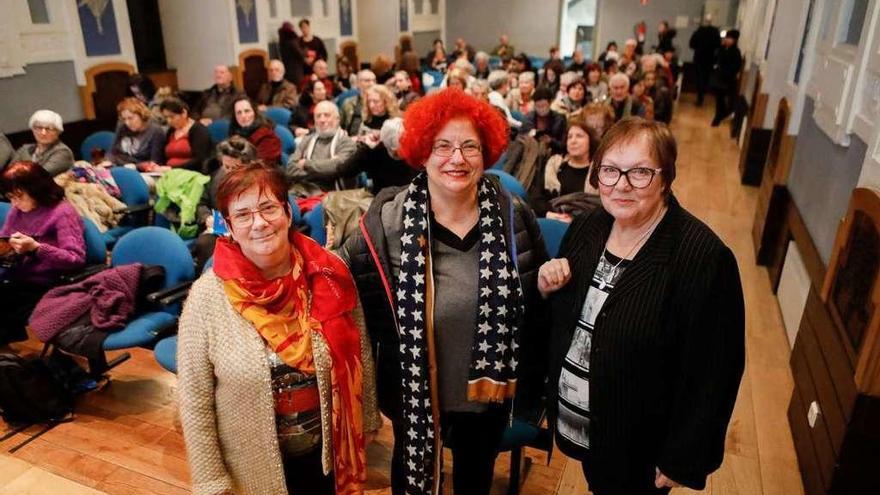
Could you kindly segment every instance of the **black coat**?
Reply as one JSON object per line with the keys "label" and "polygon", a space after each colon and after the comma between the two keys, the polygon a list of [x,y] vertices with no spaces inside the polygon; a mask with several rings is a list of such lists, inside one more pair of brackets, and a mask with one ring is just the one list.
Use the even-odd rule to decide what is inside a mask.
{"label": "black coat", "polygon": [[735,86],[738,75],[743,65],[743,61],[741,53],[738,47],[735,45],[730,47],[720,47],[716,55],[716,62],[714,71],[711,81],[711,85],[717,88],[730,90]]}
{"label": "black coat", "polygon": [[[403,201],[405,195],[398,195],[403,188],[388,188],[379,193],[362,219],[361,230],[347,240],[339,254],[348,263],[357,286],[376,364],[377,392],[380,409],[393,421],[402,415],[401,372],[398,337],[394,314],[396,303],[392,298],[396,291],[388,254],[388,242],[400,242],[399,238],[387,238],[381,218],[382,206],[391,201]],[[509,197],[513,199],[513,230],[516,242],[517,264],[526,300],[525,320],[520,326],[520,353],[517,389],[514,407],[517,415],[526,419],[534,419],[534,414],[540,409],[546,365],[546,307],[537,290],[537,275],[539,267],[547,260],[547,253],[539,227],[532,211],[517,196],[500,194],[505,225],[504,232],[509,236]],[[493,178],[494,185],[500,188],[499,182]]]}
{"label": "black coat", "polygon": [[[565,116],[555,111],[551,110],[548,116],[549,122],[547,128],[543,131],[538,131],[549,136],[551,141],[548,144],[553,153],[564,153],[565,149],[567,126]],[[524,126],[520,129],[520,133],[527,133],[533,129],[537,130],[537,112],[534,109],[525,116]],[[539,140],[540,135],[534,136]]]}
{"label": "black coat", "polygon": [[689,41],[689,46],[694,52],[693,61],[695,65],[705,67],[711,67],[714,61],[714,57],[717,50],[721,45],[720,31],[717,27],[709,25],[705,25],[698,28],[692,35]]}
{"label": "black coat", "polygon": [[[625,271],[601,309],[594,326],[590,356],[590,462],[616,470],[620,479],[633,479],[657,467],[671,479],[692,488],[703,489],[707,475],[721,466],[726,430],[730,420],[744,366],[744,302],[736,260],[730,249],[704,224],[682,208],[674,198],[670,196],[668,212]],[[601,207],[588,216],[576,217],[563,239],[559,256],[568,258],[572,272],[571,282],[551,296],[552,331],[547,385],[548,407],[551,428],[557,425],[559,375],[593,275],[611,230],[613,218]]]}

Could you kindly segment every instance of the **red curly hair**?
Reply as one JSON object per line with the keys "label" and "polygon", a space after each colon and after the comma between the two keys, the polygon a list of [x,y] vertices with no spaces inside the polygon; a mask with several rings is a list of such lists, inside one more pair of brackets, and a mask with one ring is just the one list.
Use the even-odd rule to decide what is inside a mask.
{"label": "red curly hair", "polygon": [[399,153],[413,168],[422,169],[432,152],[435,137],[450,120],[457,118],[469,119],[480,136],[484,165],[488,167],[495,163],[507,147],[508,139],[508,126],[504,117],[488,103],[471,96],[456,88],[447,88],[420,99],[411,104],[404,114],[404,132],[400,139]]}

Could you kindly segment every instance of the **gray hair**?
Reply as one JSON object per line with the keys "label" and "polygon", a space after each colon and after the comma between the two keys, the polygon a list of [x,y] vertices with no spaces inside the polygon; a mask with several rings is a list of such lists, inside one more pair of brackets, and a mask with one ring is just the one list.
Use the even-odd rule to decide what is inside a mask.
{"label": "gray hair", "polygon": [[470,88],[471,90],[476,87],[480,87],[484,90],[486,94],[488,94],[490,90],[490,86],[487,80],[480,79],[476,79],[471,83]]}
{"label": "gray hair", "polygon": [[483,51],[480,51],[476,52],[475,57],[474,56],[475,61],[484,60],[488,62],[490,58],[488,54],[489,53],[487,53]]}
{"label": "gray hair", "polygon": [[580,75],[573,71],[568,71],[560,74],[560,85],[567,86],[580,79]]}
{"label": "gray hair", "polygon": [[335,116],[336,120],[340,118],[339,108],[332,101],[328,100],[324,100],[316,104],[314,111],[316,114],[323,110],[329,110],[331,114]]}
{"label": "gray hair", "polygon": [[504,84],[508,82],[509,75],[507,71],[501,70],[494,70],[489,73],[487,80],[490,88],[494,91],[500,89]]}
{"label": "gray hair", "polygon": [[521,81],[528,80],[529,80],[534,83],[535,81],[535,75],[533,72],[529,71],[524,71],[526,72],[521,72],[518,77],[518,81],[523,82]]}
{"label": "gray hair", "polygon": [[609,86],[613,85],[614,83],[620,81],[624,81],[629,87],[630,82],[630,78],[626,74],[621,72],[614,73],[609,79]]}
{"label": "gray hair", "polygon": [[386,120],[383,124],[380,131],[380,140],[388,151],[396,151],[399,147],[400,138],[403,133],[403,119],[399,117],[395,117]]}
{"label": "gray hair", "polygon": [[458,69],[465,71],[469,75],[473,74],[474,68],[472,64],[465,59],[458,59],[453,63],[452,67]]}
{"label": "gray hair", "polygon": [[371,75],[375,78],[375,74],[372,70],[368,69],[363,69],[359,71],[358,70],[357,77],[360,78],[362,77],[360,76]]}
{"label": "gray hair", "polygon": [[61,116],[57,113],[51,110],[45,109],[41,109],[32,114],[28,122],[28,127],[33,129],[37,124],[53,128],[60,132],[63,132],[63,121]]}

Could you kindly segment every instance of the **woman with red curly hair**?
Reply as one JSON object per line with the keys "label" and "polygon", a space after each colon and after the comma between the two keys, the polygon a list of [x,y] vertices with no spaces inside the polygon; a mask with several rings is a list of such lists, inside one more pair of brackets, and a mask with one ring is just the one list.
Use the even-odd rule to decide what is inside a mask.
{"label": "woman with red curly hair", "polygon": [[430,494],[439,492],[440,455],[444,441],[451,447],[455,466],[452,478],[454,493],[489,494],[499,442],[512,413],[525,417],[538,409],[543,381],[543,345],[536,333],[543,303],[537,290],[536,270],[547,256],[534,215],[524,202],[508,193],[493,177],[484,175],[485,165],[494,163],[506,148],[508,129],[504,117],[488,104],[451,87],[412,103],[406,112],[399,153],[419,173],[407,187],[380,191],[361,221],[360,231],[345,243],[340,254],[349,262],[361,299],[377,365],[377,394],[381,411],[392,421],[395,439],[391,472],[392,494]]}

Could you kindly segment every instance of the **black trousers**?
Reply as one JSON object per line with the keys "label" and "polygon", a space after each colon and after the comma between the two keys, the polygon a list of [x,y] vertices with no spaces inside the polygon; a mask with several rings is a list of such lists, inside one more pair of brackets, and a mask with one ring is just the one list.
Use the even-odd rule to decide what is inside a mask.
{"label": "black trousers", "polygon": [[665,495],[669,493],[670,488],[657,489],[654,484],[655,475],[654,466],[646,465],[630,473],[621,473],[620,466],[609,466],[593,461],[588,457],[582,461],[582,468],[590,489],[593,495]]}
{"label": "black trousers", "polygon": [[197,238],[194,250],[194,256],[196,264],[196,278],[201,274],[205,264],[212,256],[214,251],[217,240],[220,237],[211,233],[201,233]]}
{"label": "black trousers", "polygon": [[705,95],[709,89],[710,76],[711,76],[713,69],[711,64],[703,65],[695,64],[697,99],[697,105],[702,105]]}
{"label": "black trousers", "polygon": [[50,287],[13,281],[2,281],[0,285],[0,327],[0,346],[15,342],[27,340],[28,336],[25,328],[35,306]]}
{"label": "black trousers", "polygon": [[[489,495],[494,475],[494,466],[500,442],[508,423],[509,407],[503,406],[493,406],[483,413],[447,412],[441,414],[441,429],[445,445],[451,448],[453,463],[452,482],[454,495]],[[391,478],[393,495],[404,495],[406,487],[403,461],[404,445],[396,440],[405,437],[403,421],[394,421],[393,425],[395,440],[393,453]]]}
{"label": "black trousers", "polygon": [[332,472],[328,475],[324,475],[321,460],[322,450],[319,446],[311,452],[300,456],[288,456],[283,459],[284,472],[288,493],[295,495],[335,495],[335,482]]}

